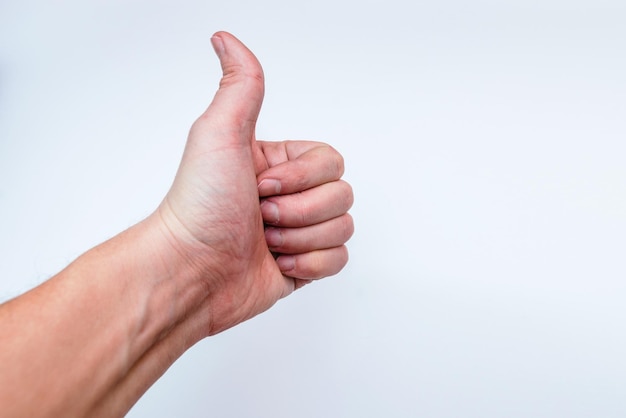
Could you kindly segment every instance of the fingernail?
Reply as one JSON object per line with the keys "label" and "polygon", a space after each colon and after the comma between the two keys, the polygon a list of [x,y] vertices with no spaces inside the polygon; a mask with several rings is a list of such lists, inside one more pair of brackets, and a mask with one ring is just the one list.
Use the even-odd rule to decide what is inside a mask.
{"label": "fingernail", "polygon": [[258,185],[259,195],[263,196],[267,196],[276,195],[280,193],[281,189],[281,184],[279,180],[273,179],[263,179]]}
{"label": "fingernail", "polygon": [[265,231],[265,238],[267,243],[270,248],[274,247],[278,247],[282,246],[284,241],[283,236],[280,229],[274,228],[267,228]]}
{"label": "fingernail", "polygon": [[281,255],[276,261],[278,266],[281,271],[286,272],[293,270],[295,267],[295,257],[293,256],[289,256]]}
{"label": "fingernail", "polygon": [[279,215],[278,206],[274,203],[265,199],[260,206],[263,219],[266,223],[277,223],[279,220]]}
{"label": "fingernail", "polygon": [[215,35],[211,37],[211,42],[215,52],[217,56],[221,58],[225,51],[225,49],[223,41],[219,36]]}

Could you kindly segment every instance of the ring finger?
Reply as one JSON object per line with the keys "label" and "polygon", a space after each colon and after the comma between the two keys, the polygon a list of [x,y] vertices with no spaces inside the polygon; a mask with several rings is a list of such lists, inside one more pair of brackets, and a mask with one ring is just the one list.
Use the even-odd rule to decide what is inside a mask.
{"label": "ring finger", "polygon": [[286,228],[268,227],[265,231],[265,238],[270,250],[277,253],[290,254],[295,254],[309,252],[315,250],[337,247],[346,243],[350,238],[354,231],[353,218],[347,213],[328,221],[310,226],[298,228]]}

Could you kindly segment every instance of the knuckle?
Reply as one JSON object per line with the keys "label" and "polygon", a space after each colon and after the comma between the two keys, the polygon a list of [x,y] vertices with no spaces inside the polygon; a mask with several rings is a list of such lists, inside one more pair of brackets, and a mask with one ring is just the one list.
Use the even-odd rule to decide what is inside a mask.
{"label": "knuckle", "polygon": [[240,64],[231,64],[223,67],[223,74],[220,80],[219,88],[223,88],[235,83],[240,82],[244,77],[244,67]]}
{"label": "knuckle", "polygon": [[334,148],[328,144],[324,144],[323,147],[325,154],[326,163],[328,172],[335,176],[339,178],[344,174],[345,164],[343,156]]}
{"label": "knuckle", "polygon": [[309,188],[309,176],[306,170],[308,168],[304,164],[300,164],[301,166],[296,169],[292,171],[292,182],[293,182],[292,186],[293,190],[297,190],[300,191],[305,190]]}
{"label": "knuckle", "polygon": [[298,220],[300,225],[309,225],[314,222],[316,222],[316,212],[313,206],[308,202],[304,199],[300,198],[299,201],[299,211],[298,209],[299,216]]}
{"label": "knuckle", "polygon": [[264,82],[264,75],[262,69],[252,66],[247,66],[237,63],[233,63],[223,67],[223,75],[219,85],[226,86],[232,83],[240,82],[246,79],[251,79],[256,82]]}
{"label": "knuckle", "polygon": [[341,188],[342,186],[342,191],[341,195],[342,197],[343,207],[347,210],[351,208],[354,202],[354,195],[352,187],[350,184],[343,180],[340,180]]}
{"label": "knuckle", "polygon": [[347,247],[344,245],[335,249],[336,250],[334,255],[335,257],[335,262],[332,267],[332,271],[328,275],[333,275],[339,273],[347,264],[349,260],[349,255]]}
{"label": "knuckle", "polygon": [[344,242],[348,241],[352,236],[354,233],[354,224],[352,216],[347,213],[341,217],[341,224],[342,236],[345,241]]}
{"label": "knuckle", "polygon": [[339,247],[313,252],[308,262],[306,274],[312,278],[319,279],[337,274],[344,268],[348,261],[349,257],[347,246],[343,245]]}
{"label": "knuckle", "polygon": [[340,177],[344,174],[345,168],[345,164],[344,157],[337,151],[333,148],[335,159],[335,165],[337,172]]}
{"label": "knuckle", "polygon": [[340,255],[340,262],[339,267],[336,273],[340,271],[348,263],[349,259],[349,253],[347,248],[344,244],[343,246],[339,247]]}
{"label": "knuckle", "polygon": [[310,271],[310,275],[316,278],[320,278],[324,276],[324,268],[325,264],[323,254],[324,253],[320,251],[316,251],[318,252],[313,253],[313,258],[312,256],[310,267],[309,265]]}
{"label": "knuckle", "polygon": [[326,275],[324,271],[325,262],[322,251],[313,251],[301,256],[296,264],[297,268],[296,276],[303,279],[309,279],[314,280],[322,278]]}

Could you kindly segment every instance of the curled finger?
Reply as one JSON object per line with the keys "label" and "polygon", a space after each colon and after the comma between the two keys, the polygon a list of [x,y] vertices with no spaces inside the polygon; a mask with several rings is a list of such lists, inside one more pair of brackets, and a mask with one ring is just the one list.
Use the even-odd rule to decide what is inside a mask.
{"label": "curled finger", "polygon": [[347,213],[328,221],[309,226],[298,228],[290,228],[268,227],[265,231],[265,235],[266,241],[270,250],[275,253],[292,254],[304,253],[316,250],[337,247],[346,243],[350,238],[354,231],[354,226],[352,217]]}
{"label": "curled finger", "polygon": [[336,274],[348,263],[348,251],[346,246],[337,247],[300,254],[288,255],[282,254],[277,257],[276,261],[283,275],[297,279],[310,280],[315,280]]}
{"label": "curled finger", "polygon": [[281,143],[264,143],[263,150],[270,167],[257,176],[259,195],[263,197],[300,192],[322,184],[340,179],[344,172],[344,159],[334,148],[326,144],[304,141],[286,141]]}
{"label": "curled finger", "polygon": [[329,220],[344,214],[349,210],[353,203],[354,198],[351,186],[343,180],[340,180],[318,186],[300,193],[296,193],[282,196],[274,196],[263,199],[260,206],[263,219],[266,224],[274,226],[289,227],[300,227],[312,225]]}

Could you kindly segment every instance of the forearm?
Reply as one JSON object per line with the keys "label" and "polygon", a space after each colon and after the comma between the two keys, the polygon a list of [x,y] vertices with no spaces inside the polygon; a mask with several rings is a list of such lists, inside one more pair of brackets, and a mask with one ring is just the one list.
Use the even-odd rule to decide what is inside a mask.
{"label": "forearm", "polygon": [[152,383],[190,346],[202,337],[202,325],[190,314],[201,302],[202,294],[187,283],[180,285],[186,277],[185,267],[175,260],[175,254],[167,247],[167,241],[157,236],[160,232],[150,224],[154,220],[148,219],[86,253],[52,279],[22,296],[0,306],[0,342],[0,402],[8,416],[92,416],[96,413],[111,416],[124,414]]}

